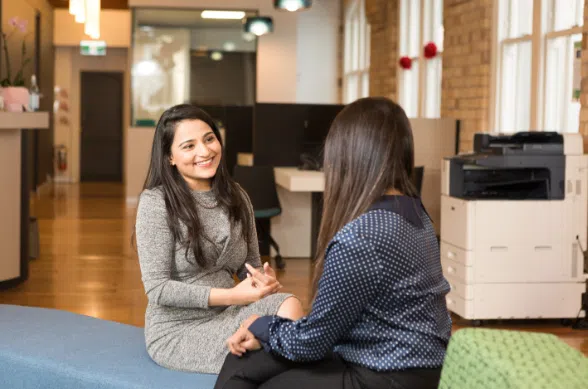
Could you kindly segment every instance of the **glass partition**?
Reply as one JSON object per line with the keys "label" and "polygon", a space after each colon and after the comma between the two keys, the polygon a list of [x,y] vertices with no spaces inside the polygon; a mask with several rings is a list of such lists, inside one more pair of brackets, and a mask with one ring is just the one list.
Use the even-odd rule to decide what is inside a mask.
{"label": "glass partition", "polygon": [[192,9],[148,9],[142,8],[133,10],[133,42],[131,76],[132,98],[132,126],[155,126],[162,112],[171,106],[182,103],[191,103],[203,106],[250,106],[255,102],[257,36],[243,32],[243,18],[256,15],[255,11],[236,11],[231,14],[210,12]]}

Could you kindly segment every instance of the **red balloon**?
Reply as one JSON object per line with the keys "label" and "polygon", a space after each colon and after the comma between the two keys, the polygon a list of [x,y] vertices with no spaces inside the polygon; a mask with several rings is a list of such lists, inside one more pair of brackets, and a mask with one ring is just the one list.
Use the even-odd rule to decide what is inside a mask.
{"label": "red balloon", "polygon": [[425,58],[429,59],[435,57],[437,53],[437,48],[435,44],[436,43],[431,42],[424,46],[424,54]]}
{"label": "red balloon", "polygon": [[399,61],[399,65],[404,69],[411,69],[412,65],[412,61],[410,57],[406,56],[402,56]]}

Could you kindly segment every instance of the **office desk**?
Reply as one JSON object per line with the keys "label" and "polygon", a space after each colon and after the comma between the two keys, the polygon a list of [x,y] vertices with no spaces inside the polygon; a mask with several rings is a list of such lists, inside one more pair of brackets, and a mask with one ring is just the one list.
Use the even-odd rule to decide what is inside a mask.
{"label": "office desk", "polygon": [[17,285],[28,277],[28,265],[29,205],[28,168],[28,129],[49,129],[49,116],[48,112],[22,113],[0,112],[0,181],[2,188],[0,195],[0,289]]}
{"label": "office desk", "polygon": [[304,171],[289,167],[275,167],[274,171],[278,195],[282,209],[282,214],[271,221],[271,234],[278,244],[283,258],[308,258],[313,257],[320,224],[322,193],[324,189],[324,176],[322,172],[314,171]]}
{"label": "office desk", "polygon": [[[308,258],[314,255],[322,211],[322,193],[324,189],[324,176],[322,172],[314,171],[301,171],[296,168],[284,167],[276,167],[274,170],[278,195],[281,203],[282,215],[272,219],[271,226],[271,233],[278,244],[283,257],[298,258]],[[432,220],[438,236],[440,231],[440,205],[441,171],[434,169],[425,169],[423,180],[421,199]]]}

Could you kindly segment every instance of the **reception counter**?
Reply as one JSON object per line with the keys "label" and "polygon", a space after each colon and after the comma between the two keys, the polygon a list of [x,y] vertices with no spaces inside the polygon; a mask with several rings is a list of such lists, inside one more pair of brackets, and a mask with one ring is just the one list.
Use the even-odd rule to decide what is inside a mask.
{"label": "reception counter", "polygon": [[41,130],[49,128],[49,112],[20,113],[0,112],[0,180],[2,187],[0,194],[0,288],[5,288],[17,285],[28,278],[28,263],[29,209],[28,167],[26,155],[28,148],[28,134],[30,130]]}

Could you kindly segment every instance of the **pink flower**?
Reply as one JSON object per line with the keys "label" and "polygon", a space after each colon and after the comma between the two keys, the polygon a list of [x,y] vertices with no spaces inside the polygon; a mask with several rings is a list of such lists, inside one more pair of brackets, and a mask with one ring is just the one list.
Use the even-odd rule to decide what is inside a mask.
{"label": "pink flower", "polygon": [[19,29],[22,33],[26,33],[28,24],[28,20],[20,20],[18,23],[18,27]]}
{"label": "pink flower", "polygon": [[26,33],[28,24],[28,20],[22,20],[17,17],[13,17],[9,20],[9,24],[14,28],[18,28],[22,33]]}

